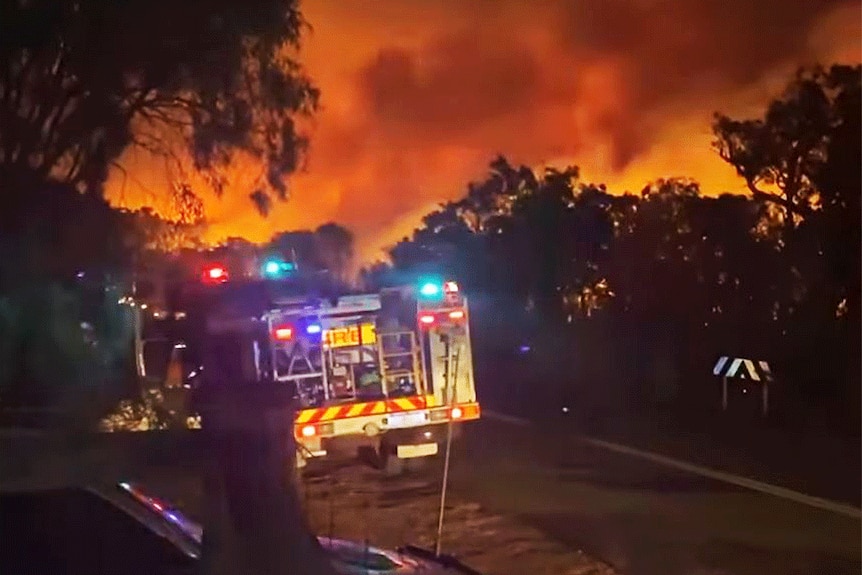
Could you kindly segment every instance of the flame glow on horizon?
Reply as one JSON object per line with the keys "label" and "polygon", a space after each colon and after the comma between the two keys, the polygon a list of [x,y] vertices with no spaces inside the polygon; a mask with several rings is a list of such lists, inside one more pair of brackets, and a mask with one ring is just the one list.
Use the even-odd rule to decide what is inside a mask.
{"label": "flame glow on horizon", "polygon": [[[355,232],[359,260],[380,259],[382,249],[408,234],[436,204],[462,196],[469,181],[482,179],[492,158],[501,153],[514,163],[532,166],[578,164],[584,181],[605,183],[612,192],[636,191],[659,177],[690,176],[700,181],[704,193],[742,192],[745,186],[711,149],[710,121],[715,111],[747,117],[757,116],[801,63],[861,62],[862,12],[858,3],[833,0],[787,3],[781,0],[607,0],[602,2],[538,0],[528,3],[515,0],[436,0],[418,5],[397,0],[305,1],[302,8],[313,29],[306,37],[300,58],[322,91],[321,110],[310,125],[311,147],[307,169],[291,178],[291,200],[275,205],[267,219],[258,215],[248,197],[248,178],[257,173],[250,160],[240,158],[231,170],[231,184],[221,198],[202,192],[209,226],[206,239],[215,242],[234,235],[262,243],[281,230],[312,228],[333,220]],[[150,205],[164,213],[169,211],[170,172],[162,160],[139,150],[128,150],[107,185],[112,202],[131,208]]]}

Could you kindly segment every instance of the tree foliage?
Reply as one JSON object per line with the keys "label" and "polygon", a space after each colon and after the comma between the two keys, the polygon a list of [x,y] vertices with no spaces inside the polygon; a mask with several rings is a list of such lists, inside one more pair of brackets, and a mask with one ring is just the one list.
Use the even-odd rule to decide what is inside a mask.
{"label": "tree foliage", "polygon": [[343,283],[349,283],[353,265],[354,251],[354,238],[352,232],[339,224],[330,222],[320,226],[314,230],[301,230],[280,232],[274,236],[270,242],[263,247],[263,251],[276,254],[288,261],[295,261],[300,268],[309,271],[327,271],[334,279]]}
{"label": "tree foliage", "polygon": [[788,230],[814,211],[822,200],[816,180],[829,161],[829,146],[837,130],[845,129],[849,102],[858,91],[859,68],[836,65],[827,71],[819,67],[801,70],[779,98],[770,103],[762,119],[748,120],[735,120],[718,113],[714,122],[715,148],[723,159],[735,167],[738,174],[743,177],[755,199],[779,205]]}
{"label": "tree foliage", "polygon": [[0,9],[0,181],[3,196],[25,192],[49,179],[69,184],[74,189],[98,195],[113,163],[128,145],[136,145],[166,156],[177,153],[170,143],[180,141],[198,169],[209,176],[217,191],[224,182],[217,175],[236,149],[252,155],[264,168],[251,198],[264,211],[273,198],[286,198],[285,176],[297,168],[305,142],[296,127],[296,115],[313,111],[318,93],[291,55],[299,42],[302,20],[294,0],[259,0],[239,4],[225,0],[177,2],[142,0],[115,2],[108,0],[4,0]]}
{"label": "tree foliage", "polygon": [[[431,268],[463,282],[467,293],[489,296],[492,306],[473,318],[478,322],[494,322],[489,316],[510,318],[509,328],[482,332],[490,340],[526,330],[518,310],[523,310],[556,347],[546,361],[561,363],[561,381],[591,381],[590,393],[622,393],[616,400],[673,378],[650,371],[649,365],[671,362],[690,384],[672,393],[704,396],[704,378],[718,354],[769,359],[785,377],[784,398],[830,405],[838,410],[848,400],[857,406],[852,390],[858,388],[858,357],[860,254],[860,67],[835,66],[801,71],[759,120],[738,120],[717,114],[715,150],[746,179],[751,196],[703,197],[697,182],[687,178],[667,178],[650,183],[639,194],[611,195],[604,187],[581,182],[577,167],[537,171],[496,158],[483,182],[469,184],[463,199],[445,204],[424,218],[421,226],[390,250],[395,273],[414,275]],[[596,364],[587,377],[573,377],[586,364]],[[378,267],[365,279],[386,278],[386,272]],[[587,356],[569,351],[588,348]]]}
{"label": "tree foliage", "polygon": [[[779,206],[785,225],[780,239],[782,246],[789,246],[790,265],[801,274],[823,282],[824,304],[836,313],[839,306],[853,308],[853,316],[858,315],[859,283],[860,173],[860,93],[862,86],[862,66],[835,65],[827,70],[820,67],[801,70],[782,96],[771,103],[762,119],[738,121],[719,115],[714,126],[717,150],[745,179],[756,201]],[[763,189],[764,185],[773,187],[774,191]]]}
{"label": "tree foliage", "polygon": [[[241,5],[223,0],[171,3],[160,0],[1,0],[0,13],[0,298],[12,307],[41,307],[42,317],[12,322],[4,328],[22,330],[8,337],[23,341],[30,329],[51,346],[68,349],[82,344],[81,321],[94,321],[93,310],[85,310],[86,291],[125,290],[131,284],[133,268],[147,267],[152,250],[170,251],[196,244],[196,231],[203,223],[202,203],[185,180],[166,191],[179,218],[167,222],[146,209],[136,213],[113,211],[102,198],[104,181],[124,150],[133,145],[201,172],[219,193],[224,187],[223,169],[236,153],[255,159],[262,170],[250,197],[261,211],[288,194],[284,178],[298,167],[306,144],[296,122],[316,107],[317,91],[294,58],[304,23],[295,0],[256,0]],[[79,299],[78,306],[33,304],[26,294],[44,292],[46,300]],[[60,377],[32,363],[18,379]],[[122,316],[116,293],[106,304],[104,321]],[[65,344],[56,339],[61,330],[71,339]],[[80,276],[93,286],[82,291]],[[63,330],[46,327],[60,321]]]}

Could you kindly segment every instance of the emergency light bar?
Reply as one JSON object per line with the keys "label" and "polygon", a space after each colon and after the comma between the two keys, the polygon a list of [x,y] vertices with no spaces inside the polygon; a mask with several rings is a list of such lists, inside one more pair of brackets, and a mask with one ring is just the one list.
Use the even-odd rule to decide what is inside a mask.
{"label": "emergency light bar", "polygon": [[[290,324],[282,324],[273,328],[272,337],[277,341],[291,341],[297,334],[297,326]],[[298,329],[308,335],[319,336],[323,331],[322,326],[318,323],[310,323],[303,328],[301,324]]]}

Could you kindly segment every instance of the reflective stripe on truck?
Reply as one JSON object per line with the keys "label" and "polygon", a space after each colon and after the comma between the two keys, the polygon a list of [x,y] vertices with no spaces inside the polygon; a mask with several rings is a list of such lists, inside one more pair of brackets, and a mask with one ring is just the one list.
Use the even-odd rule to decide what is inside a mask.
{"label": "reflective stripe on truck", "polygon": [[417,396],[375,401],[306,409],[301,410],[297,415],[295,420],[296,424],[307,423],[314,423],[346,418],[423,409],[435,406],[435,400],[433,395]]}
{"label": "reflective stripe on truck", "polygon": [[[479,403],[473,402],[432,408],[405,410],[398,410],[398,413],[407,414],[411,412],[420,413],[427,413],[427,420],[425,417],[421,424],[411,425],[404,427],[419,427],[426,425],[444,423],[448,421],[466,421],[479,419],[481,415]],[[334,420],[339,418],[329,418],[331,419],[300,422],[297,420],[295,427],[295,436],[298,438],[327,437],[335,435]],[[385,415],[385,411],[375,414],[369,414],[365,416],[370,419],[375,415],[379,416]],[[388,429],[385,424],[382,429]],[[333,408],[320,408],[326,410]]]}

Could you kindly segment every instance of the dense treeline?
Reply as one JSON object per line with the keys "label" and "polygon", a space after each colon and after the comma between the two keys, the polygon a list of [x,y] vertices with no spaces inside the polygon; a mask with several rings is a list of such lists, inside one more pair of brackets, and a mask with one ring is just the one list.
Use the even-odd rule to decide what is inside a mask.
{"label": "dense treeline", "polygon": [[782,96],[770,104],[762,120],[738,121],[719,115],[714,122],[715,150],[745,178],[752,195],[703,196],[696,181],[683,178],[660,179],[636,194],[614,195],[603,187],[581,181],[577,167],[549,168],[540,173],[498,157],[485,180],[471,184],[462,200],[447,203],[425,217],[421,227],[390,250],[393,267],[379,266],[365,272],[365,281],[375,284],[427,270],[444,271],[461,281],[482,307],[473,316],[480,338],[479,358],[501,371],[507,353],[524,341],[532,341],[538,356],[531,370],[532,379],[544,382],[531,392],[573,397],[590,409],[647,408],[658,403],[676,404],[696,413],[717,404],[718,385],[710,370],[720,354],[769,360],[777,374],[776,413],[781,419],[819,418],[858,427],[860,324],[860,67],[836,67],[801,71]]}

